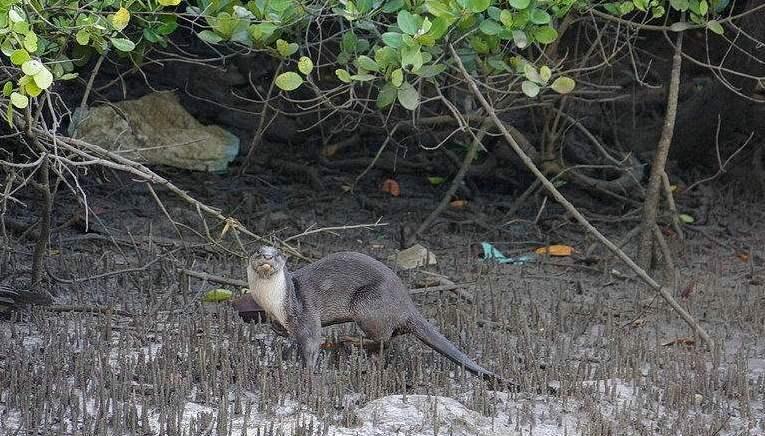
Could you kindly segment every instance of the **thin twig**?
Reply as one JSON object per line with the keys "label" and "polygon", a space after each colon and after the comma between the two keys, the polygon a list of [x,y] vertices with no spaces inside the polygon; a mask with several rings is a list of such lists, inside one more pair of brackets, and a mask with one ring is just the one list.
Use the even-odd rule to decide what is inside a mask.
{"label": "thin twig", "polygon": [[322,232],[332,232],[342,230],[346,230],[360,228],[370,229],[374,227],[386,226],[390,223],[382,223],[380,222],[382,218],[379,218],[375,223],[367,224],[350,225],[342,226],[337,226],[325,227],[314,229],[310,229],[310,228],[299,234],[294,235],[282,240],[282,242],[288,242],[305,236]]}
{"label": "thin twig", "polygon": [[232,279],[220,276],[202,272],[200,272],[184,268],[179,270],[187,275],[207,281],[208,281],[235,286],[242,288],[248,288],[249,284],[245,281],[242,280]]}

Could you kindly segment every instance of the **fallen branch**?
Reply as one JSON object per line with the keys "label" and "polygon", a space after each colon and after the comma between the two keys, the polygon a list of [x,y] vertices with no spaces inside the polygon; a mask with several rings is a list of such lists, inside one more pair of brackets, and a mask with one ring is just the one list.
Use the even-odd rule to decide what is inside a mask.
{"label": "fallen branch", "polygon": [[250,287],[246,281],[234,279],[230,279],[225,277],[220,276],[192,270],[188,269],[180,269],[181,272],[193,277],[208,281],[235,286],[246,288]]}
{"label": "fallen branch", "polygon": [[710,336],[688,312],[673,298],[668,289],[662,286],[651,277],[620,249],[603,235],[593,226],[587,220],[558,190],[541,172],[527,154],[523,150],[508,131],[465,68],[454,48],[450,45],[450,51],[472,92],[492,119],[507,141],[526,166],[545,187],[551,194],[587,231],[594,236],[634,271],[642,281],[658,292],[664,299],[701,337],[710,349],[714,351],[714,342]]}

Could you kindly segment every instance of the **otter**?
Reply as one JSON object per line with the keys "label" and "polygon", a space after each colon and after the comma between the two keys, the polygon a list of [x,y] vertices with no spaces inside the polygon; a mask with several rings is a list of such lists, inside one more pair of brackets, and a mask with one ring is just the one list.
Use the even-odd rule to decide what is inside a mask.
{"label": "otter", "polygon": [[385,343],[395,336],[403,334],[412,334],[428,346],[472,373],[490,381],[510,385],[492,372],[478,365],[442,335],[417,310],[404,283],[391,269],[376,259],[357,252],[341,252],[329,255],[294,272],[288,270],[285,256],[275,247],[263,246],[248,259],[247,272],[250,294],[255,301],[277,325],[275,329],[296,339],[305,367],[314,368],[319,356],[322,327],[340,323],[355,322],[368,338],[378,343]]}

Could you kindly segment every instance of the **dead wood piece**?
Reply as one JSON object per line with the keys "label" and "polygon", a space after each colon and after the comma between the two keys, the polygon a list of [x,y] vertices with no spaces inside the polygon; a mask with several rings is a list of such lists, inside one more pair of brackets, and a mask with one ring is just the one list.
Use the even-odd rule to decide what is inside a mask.
{"label": "dead wood piece", "polygon": [[649,269],[653,255],[654,229],[656,225],[657,211],[659,206],[660,190],[662,183],[662,175],[665,171],[665,167],[673,137],[677,113],[682,60],[682,48],[684,32],[677,32],[667,99],[667,107],[661,135],[652,166],[643,207],[642,227],[638,249],[637,264],[644,269]]}

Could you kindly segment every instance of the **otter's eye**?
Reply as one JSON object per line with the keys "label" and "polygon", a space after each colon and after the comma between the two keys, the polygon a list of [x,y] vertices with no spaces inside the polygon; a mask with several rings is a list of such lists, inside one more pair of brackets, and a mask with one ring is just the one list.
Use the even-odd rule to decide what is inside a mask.
{"label": "otter's eye", "polygon": [[270,260],[274,257],[273,256],[268,254],[264,254],[263,256],[265,258],[263,259]]}

